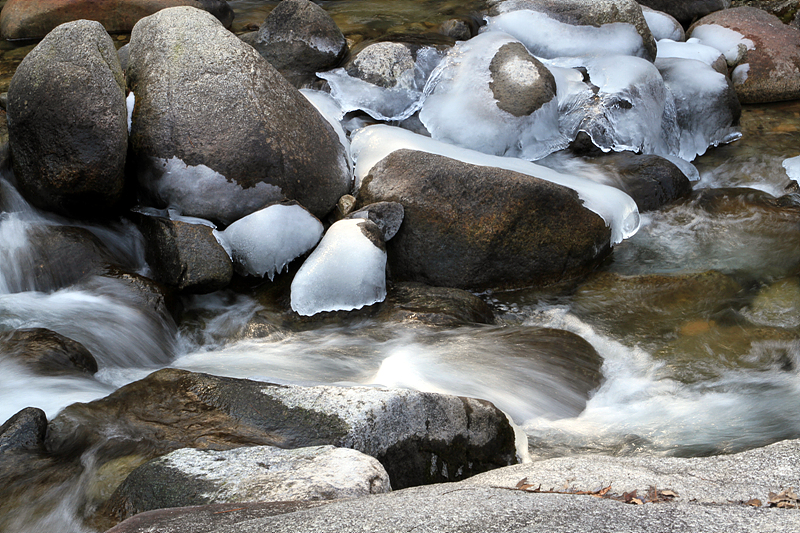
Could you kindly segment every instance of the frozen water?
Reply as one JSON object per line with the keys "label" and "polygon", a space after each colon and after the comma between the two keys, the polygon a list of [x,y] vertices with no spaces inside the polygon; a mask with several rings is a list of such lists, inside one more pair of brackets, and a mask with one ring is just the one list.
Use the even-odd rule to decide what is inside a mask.
{"label": "frozen water", "polygon": [[350,150],[350,144],[341,122],[345,114],[334,98],[329,94],[322,91],[307,89],[300,89],[301,94],[313,105],[326,121],[331,124],[345,150],[347,157],[348,168],[352,173],[352,158]]}
{"label": "frozen water", "polygon": [[597,27],[589,25],[573,25],[560,22],[543,13],[529,10],[519,10],[498,15],[494,17],[487,17],[487,24],[481,31],[507,33],[522,42],[535,57],[550,58],[580,56],[626,55],[646,57],[646,50],[641,36],[633,25],[626,23],[611,23]]}
{"label": "frozen water", "polygon": [[731,73],[731,81],[737,85],[741,85],[747,80],[750,67],[749,63],[745,63],[737,66]]}
{"label": "frozen water", "polygon": [[706,63],[692,59],[666,58],[658,59],[655,63],[674,98],[680,135],[680,157],[689,161],[704,153],[708,147],[731,142],[741,137],[741,133],[734,123],[738,121],[739,104],[734,91],[726,76],[718,72]]}
{"label": "frozen water", "polygon": [[[490,64],[500,48],[507,44],[520,42],[510,36],[499,32],[487,32],[479,35],[468,41],[459,42],[448,54],[431,76],[425,90],[427,95],[419,115],[420,120],[435,139],[495,155],[505,155],[534,160],[567,146],[569,141],[558,129],[558,101],[555,97],[529,115],[516,116],[500,108],[491,88],[492,78]],[[511,75],[528,78],[521,81],[526,85],[544,82],[533,63],[517,61],[506,65]]]}
{"label": "frozen water", "polygon": [[205,165],[188,166],[175,155],[170,159],[152,158],[150,172],[141,178],[142,184],[171,208],[188,215],[229,223],[271,203],[283,200],[283,195],[280,187],[262,182],[253,187],[246,189]]}
{"label": "frozen water", "polygon": [[742,34],[728,28],[714,24],[702,24],[694,28],[691,33],[692,38],[698,39],[701,43],[717,49],[723,54],[730,65],[736,64],[743,56],[747,50],[755,50],[754,42],[745,38]]}
{"label": "frozen water", "polygon": [[674,19],[665,13],[642,6],[643,15],[648,26],[657,42],[662,39],[670,39],[674,41],[679,41],[683,40],[684,34],[681,28]]}
{"label": "frozen water", "polygon": [[321,312],[358,309],[384,300],[386,296],[386,252],[377,246],[365,233],[363,227],[374,224],[366,220],[346,219],[337,222],[330,227],[318,246],[300,268],[291,285],[291,308],[302,316],[310,316]]}
{"label": "frozen water", "polygon": [[248,274],[262,277],[266,274],[272,281],[276,273],[280,273],[289,262],[310,250],[319,242],[323,232],[323,227],[320,221],[299,204],[290,205],[276,204],[255,212],[236,221],[223,231],[215,231],[215,236],[238,266]]}
{"label": "frozen water", "polygon": [[135,105],[135,95],[132,90],[128,95],[126,99],[127,111],[127,119],[128,133],[130,134],[132,126],[132,116]]}
{"label": "frozen water", "polygon": [[789,178],[800,184],[800,156],[796,156],[794,157],[785,159],[782,163],[783,168],[785,169],[787,174]]}
{"label": "frozen water", "polygon": [[612,231],[611,242],[615,244],[634,235],[639,229],[639,211],[632,198],[620,190],[582,178],[559,173],[551,169],[517,158],[493,156],[472,150],[451,145],[398,128],[384,125],[374,125],[358,131],[352,138],[352,146],[356,167],[357,186],[374,165],[396,150],[405,149],[416,150],[440,155],[475,165],[502,168],[532,176],[573,189],[577,192],[585,207],[602,217]]}
{"label": "frozen water", "polygon": [[425,84],[429,76],[441,59],[443,54],[433,47],[422,47],[417,52],[414,70],[405,72],[395,87],[383,87],[349,75],[343,67],[324,72],[318,72],[317,76],[327,81],[331,89],[331,94],[343,112],[363,111],[378,120],[403,120],[414,114],[421,106]]}
{"label": "frozen water", "polygon": [[[561,115],[561,131],[573,139],[579,131],[584,131],[590,136],[594,144],[605,151],[621,151],[625,150],[662,155],[678,153],[678,135],[673,97],[666,88],[661,75],[656,67],[647,60],[630,56],[610,56],[590,58],[562,58],[549,61],[548,66],[585,70],[587,79],[586,84],[591,90],[571,81],[571,88],[563,91],[559,87],[559,104]],[[560,74],[557,81],[565,78]]]}
{"label": "frozen water", "polygon": [[709,65],[712,65],[723,55],[719,50],[711,46],[701,43],[699,39],[695,38],[691,38],[685,42],[678,42],[668,39],[662,39],[657,42],[657,59],[666,58],[677,58],[692,59],[704,62]]}

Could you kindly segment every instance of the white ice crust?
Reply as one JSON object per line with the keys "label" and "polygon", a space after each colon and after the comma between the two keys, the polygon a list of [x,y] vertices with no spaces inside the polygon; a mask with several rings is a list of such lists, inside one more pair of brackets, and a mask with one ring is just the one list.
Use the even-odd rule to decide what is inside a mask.
{"label": "white ice crust", "polygon": [[579,56],[626,55],[644,57],[646,53],[642,38],[634,26],[628,23],[611,23],[597,27],[589,25],[573,25],[560,22],[543,13],[529,10],[520,10],[485,18],[488,24],[481,30],[488,32],[499,31],[511,35],[523,43],[534,56],[542,58],[549,58]]}
{"label": "white ice crust", "polygon": [[132,126],[132,116],[135,105],[135,95],[132,90],[128,95],[126,99],[127,113],[127,121],[128,133],[130,134]]}
{"label": "white ice crust", "polygon": [[262,277],[266,274],[272,281],[276,273],[280,273],[289,262],[312,249],[319,241],[323,232],[323,226],[319,220],[300,205],[290,205],[276,204],[255,212],[236,221],[223,231],[214,231],[215,236],[234,261],[250,275]]}
{"label": "white ice crust", "polygon": [[531,162],[516,158],[495,156],[451,145],[398,128],[384,125],[374,125],[358,131],[352,138],[352,148],[356,166],[357,187],[373,166],[396,150],[405,149],[415,150],[440,155],[475,165],[501,168],[529,175],[573,189],[577,192],[585,207],[602,217],[612,230],[611,241],[615,244],[634,235],[638,231],[640,220],[638,209],[632,198],[618,189],[597,183],[587,179],[564,174]]}
{"label": "white ice crust", "polygon": [[294,311],[303,316],[311,316],[321,312],[359,309],[384,300],[386,296],[386,278],[385,273],[387,258],[386,252],[378,247],[362,232],[361,225],[369,222],[355,219],[346,219],[337,222],[330,227],[318,246],[303,264],[293,279],[291,286],[291,306]]}
{"label": "white ice crust", "polygon": [[[529,115],[517,117],[499,108],[490,87],[492,79],[489,67],[495,55],[503,45],[520,42],[509,35],[499,32],[488,32],[458,43],[442,61],[432,74],[425,88],[426,96],[419,117],[433,138],[449,143],[495,155],[505,155],[532,160],[539,159],[568,145],[569,139],[560,133],[558,125],[558,100],[554,98]],[[517,65],[508,65],[514,76],[531,78],[539,75],[532,63],[519,61]]]}
{"label": "white ice crust", "polygon": [[742,56],[746,50],[754,50],[755,46],[752,40],[746,39],[742,34],[728,28],[714,24],[703,24],[694,28],[692,32],[692,38],[698,39],[701,43],[715,48],[724,54],[729,63],[732,63]]}
{"label": "white ice crust", "polygon": [[682,40],[683,33],[681,28],[677,25],[676,20],[665,13],[647,8],[642,6],[643,15],[648,26],[654,38],[658,41],[662,39],[670,39],[674,41],[678,41]]}
{"label": "white ice crust", "polygon": [[785,159],[782,163],[783,168],[786,170],[788,177],[796,182],[800,185],[800,156],[796,156],[794,157]]}
{"label": "white ice crust", "polygon": [[344,116],[344,112],[334,98],[328,93],[321,91],[310,89],[300,89],[301,94],[313,105],[326,121],[330,123],[337,135],[347,155],[348,168],[352,174],[352,160],[350,148],[350,143],[342,126],[341,121]]}
{"label": "white ice crust", "polygon": [[684,42],[676,42],[670,39],[662,39],[657,42],[657,59],[666,58],[679,58],[699,60],[711,66],[719,57],[723,55],[718,49],[703,43],[698,38],[691,38]]}

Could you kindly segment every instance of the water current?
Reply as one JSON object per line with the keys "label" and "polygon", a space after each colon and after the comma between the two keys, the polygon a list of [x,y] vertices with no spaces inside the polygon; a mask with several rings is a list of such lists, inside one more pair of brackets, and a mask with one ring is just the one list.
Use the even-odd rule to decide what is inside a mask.
{"label": "water current", "polygon": [[[712,279],[699,290],[670,285],[656,294],[645,281],[638,285],[597,282],[576,290],[491,292],[479,294],[494,308],[497,324],[446,329],[362,319],[297,331],[277,329],[255,339],[247,334],[248,322],[265,309],[254,291],[225,291],[185,299],[182,323],[142,312],[140,306],[119,296],[113,281],[106,278],[52,291],[48,279],[30,276],[34,266],[26,229],[59,226],[67,222],[32,208],[13,190],[8,172],[0,183],[0,331],[31,327],[46,327],[81,342],[95,355],[101,370],[92,377],[40,376],[0,352],[0,422],[27,406],[41,407],[51,419],[66,405],[96,399],[159,368],[168,367],[283,383],[393,386],[491,399],[526,431],[533,458],[582,452],[702,455],[733,452],[800,435],[796,406],[800,404],[800,211],[791,196],[791,183],[780,163],[800,154],[800,102],[744,107],[741,140],[712,150],[694,162],[701,174],[693,197],[644,216],[639,234],[619,244],[601,270],[613,281],[615,275]],[[459,2],[323,1],[347,36],[368,39],[385,32],[426,32],[448,17],[470,15],[473,8]],[[565,329],[587,340],[603,358],[602,382],[586,401],[571,382],[575,357],[566,347],[560,365],[536,357],[514,336],[533,327]],[[127,263],[128,269],[147,275],[140,236],[128,222],[107,226],[83,225]],[[259,24],[275,2],[233,0],[240,32]]]}

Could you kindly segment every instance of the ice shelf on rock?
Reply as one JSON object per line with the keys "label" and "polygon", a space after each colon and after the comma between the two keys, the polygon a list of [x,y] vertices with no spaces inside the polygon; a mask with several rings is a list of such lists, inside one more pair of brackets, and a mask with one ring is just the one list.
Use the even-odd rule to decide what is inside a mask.
{"label": "ice shelf on rock", "polygon": [[[679,153],[679,144],[674,102],[657,68],[649,61],[634,56],[605,56],[588,58],[560,58],[546,62],[547,66],[578,69],[585,73],[584,87],[571,81],[571,87],[565,90],[559,89],[560,128],[563,133],[573,139],[579,131],[587,132],[595,145],[606,151],[622,151],[626,150],[661,155]],[[565,78],[562,73],[556,77],[557,83]]]}
{"label": "ice shelf on rock", "polygon": [[[447,55],[431,75],[425,90],[426,97],[419,114],[420,120],[435,139],[495,155],[505,155],[532,160],[539,159],[568,145],[569,140],[559,132],[558,101],[555,97],[528,115],[516,116],[500,108],[491,88],[493,81],[490,65],[502,46],[519,41],[502,32],[488,32],[458,43]],[[519,60],[503,67],[513,70],[513,75],[520,78],[520,85],[532,85],[545,82],[531,63]]]}
{"label": "ice shelf on rock", "polygon": [[183,214],[229,223],[271,203],[283,200],[283,195],[280,187],[263,182],[246,189],[205,165],[188,165],[174,155],[171,159],[151,158],[149,168],[140,178],[140,183],[163,203]]}
{"label": "ice shelf on rock", "polygon": [[350,148],[350,143],[344,130],[341,123],[345,113],[333,97],[328,93],[321,91],[310,89],[300,89],[301,94],[311,103],[328,123],[332,126],[345,150],[347,157],[348,168],[352,173],[352,158]]}
{"label": "ice shelf on rock", "polygon": [[799,185],[800,185],[800,156],[796,156],[794,157],[785,159],[782,163],[783,168],[785,169],[788,177]]}
{"label": "ice shelf on rock", "polygon": [[327,81],[331,90],[331,94],[343,112],[363,111],[378,120],[403,120],[414,114],[420,108],[424,88],[428,78],[444,54],[433,47],[421,47],[416,54],[415,68],[404,73],[394,87],[383,87],[349,75],[345,68],[339,68],[324,72],[318,72],[317,76]]}
{"label": "ice shelf on rock", "polygon": [[705,153],[708,147],[731,142],[741,137],[741,133],[736,126],[740,113],[740,106],[734,90],[726,76],[718,72],[706,63],[692,59],[674,58],[657,59],[655,63],[674,98],[680,137],[680,150],[678,154],[681,158],[690,161]]}
{"label": "ice shelf on rock", "polygon": [[692,30],[691,37],[698,40],[701,43],[712,47],[718,50],[724,55],[730,66],[737,64],[746,53],[747,50],[754,50],[755,46],[752,40],[747,39],[740,33],[728,28],[714,24],[702,24],[697,26]]}
{"label": "ice shelf on rock", "polygon": [[375,224],[367,220],[345,219],[335,223],[330,227],[317,247],[301,266],[291,284],[291,308],[300,315],[311,316],[321,312],[354,310],[383,301],[386,296],[386,271],[387,256],[381,239],[377,245],[375,239],[380,239],[380,232]]}
{"label": "ice shelf on rock", "polygon": [[682,29],[675,19],[665,13],[642,6],[642,12],[648,26],[656,41],[663,39],[670,39],[674,41],[681,41],[684,35]]}
{"label": "ice shelf on rock", "polygon": [[675,58],[692,59],[701,61],[711,66],[723,55],[720,51],[713,47],[702,43],[698,38],[691,38],[684,42],[677,42],[670,39],[662,39],[657,42],[657,59],[668,58]]}
{"label": "ice shelf on rock", "polygon": [[416,150],[443,156],[475,165],[502,168],[528,175],[570,188],[577,192],[585,207],[603,218],[606,224],[611,227],[611,242],[615,244],[634,235],[639,229],[640,219],[638,209],[633,199],[618,189],[597,183],[587,179],[564,174],[531,162],[516,158],[495,156],[451,145],[395,127],[384,125],[374,125],[360,130],[352,137],[351,142],[355,163],[357,188],[372,167],[394,151],[403,149]]}
{"label": "ice shelf on rock", "polygon": [[614,55],[646,56],[646,50],[641,36],[632,24],[619,22],[606,24],[597,27],[590,25],[574,25],[557,21],[544,13],[528,10],[519,10],[501,14],[493,17],[486,17],[487,23],[481,31],[488,32],[499,31],[510,35],[521,41],[534,56],[548,59],[560,57]]}
{"label": "ice shelf on rock", "polygon": [[253,276],[268,276],[272,281],[275,274],[281,272],[288,263],[312,249],[319,241],[323,232],[323,225],[318,219],[299,204],[275,204],[255,212],[234,222],[223,231],[214,231],[215,236],[237,266],[240,271]]}

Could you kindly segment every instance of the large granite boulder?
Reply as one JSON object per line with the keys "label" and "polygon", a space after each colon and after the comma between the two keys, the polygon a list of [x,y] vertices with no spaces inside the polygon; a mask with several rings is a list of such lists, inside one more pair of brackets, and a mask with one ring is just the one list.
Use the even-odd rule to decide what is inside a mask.
{"label": "large granite boulder", "polygon": [[356,449],[378,459],[387,470],[394,488],[460,479],[516,461],[514,432],[505,415],[489,402],[460,397],[412,391],[370,388],[312,387],[286,386],[165,369],[121,388],[106,398],[85,404],[77,403],[67,407],[49,424],[47,442],[49,452],[58,457],[76,457],[92,446],[99,446],[98,455],[106,461],[129,455],[153,458],[184,447],[222,450],[244,446],[261,445],[295,448],[325,444]]}
{"label": "large granite boulder", "polygon": [[473,165],[438,155],[408,150],[397,150],[375,165],[365,177],[359,193],[359,202],[364,205],[380,201],[390,201],[402,204],[406,213],[398,234],[387,244],[391,270],[394,278],[442,286],[469,288],[511,286],[540,286],[576,278],[590,271],[608,254],[610,230],[599,216],[585,208],[573,190],[526,175],[498,168]]}
{"label": "large granite boulder", "polygon": [[348,51],[347,43],[341,31],[323,8],[309,0],[283,0],[270,13],[253,38],[246,41],[250,44],[290,81],[299,86],[304,80],[313,79],[314,73],[337,67]]}
{"label": "large granite boulder", "polygon": [[731,5],[730,0],[639,0],[638,3],[656,10],[667,13],[675,18],[687,28],[693,22],[711,13],[725,9]]}
{"label": "large granite boulder", "polygon": [[100,22],[107,31],[113,33],[128,33],[139,19],[152,14],[164,8],[185,5],[207,10],[222,21],[226,27],[230,27],[234,17],[233,11],[225,0],[128,0],[122,1],[112,0],[7,0],[0,14],[0,37],[8,40],[41,38],[62,23],[84,19]]}
{"label": "large granite boulder", "polygon": [[[686,36],[698,38],[703,43],[719,49],[726,57],[732,70],[731,77],[736,92],[741,103],[762,103],[796,99],[800,96],[800,35],[800,29],[784,24],[774,15],[753,7],[741,7],[720,11],[702,18],[689,29]],[[720,40],[719,35],[727,36]]]}
{"label": "large granite boulder", "polygon": [[132,33],[128,77],[136,99],[132,118],[131,145],[136,158],[140,181],[157,202],[170,205],[183,213],[228,224],[264,206],[286,198],[296,200],[319,218],[328,213],[342,195],[349,192],[351,180],[345,150],[333,129],[300,92],[293,87],[258,53],[227,30],[211,14],[189,7],[179,7],[161,11],[138,22]]}
{"label": "large granite boulder", "polygon": [[100,23],[82,20],[61,25],[50,33],[23,61],[16,71],[9,87],[7,104],[10,146],[15,174],[19,190],[32,203],[40,208],[75,217],[97,216],[109,212],[122,197],[128,138],[126,119],[125,81],[112,40]]}

